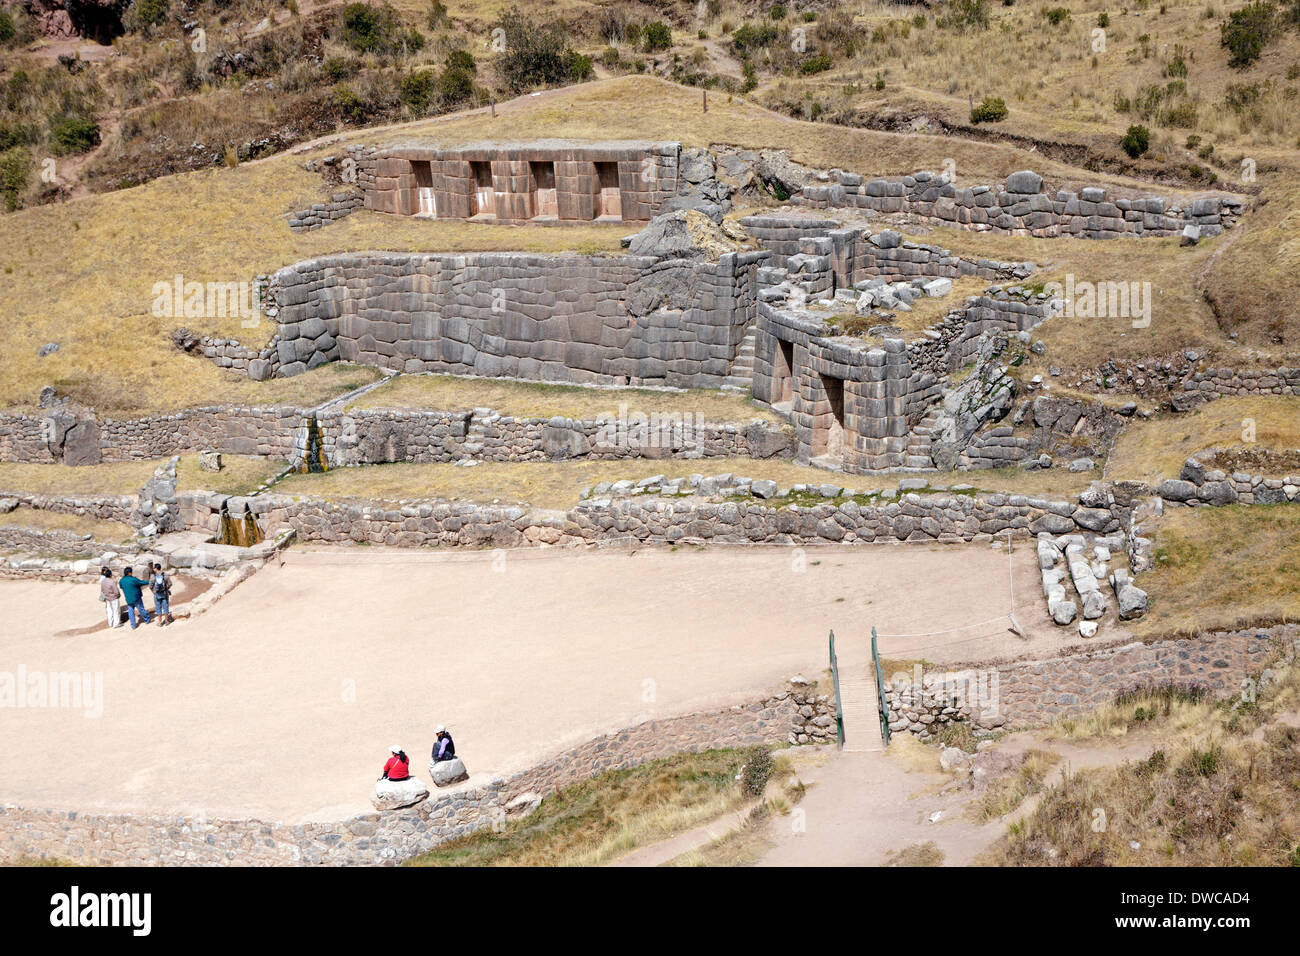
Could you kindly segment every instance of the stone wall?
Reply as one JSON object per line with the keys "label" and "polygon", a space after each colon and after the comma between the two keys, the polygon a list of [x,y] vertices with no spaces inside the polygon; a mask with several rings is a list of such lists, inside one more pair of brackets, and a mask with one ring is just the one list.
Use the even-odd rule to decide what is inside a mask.
{"label": "stone wall", "polygon": [[295,530],[298,540],[337,543],[350,541],[395,547],[514,547],[532,544],[571,545],[735,543],[804,544],[897,541],[986,541],[991,535],[1084,530],[1107,533],[1120,529],[1120,520],[1111,512],[1061,499],[1017,495],[929,494],[906,493],[896,501],[869,490],[861,496],[806,505],[741,499],[718,502],[658,496],[592,497],[563,514],[534,514],[521,507],[436,501],[398,505],[380,502],[342,503],[264,494],[241,500],[204,493],[181,494],[179,506],[187,527],[214,531],[222,503],[239,512],[245,503],[266,529],[287,526]]}
{"label": "stone wall", "polygon": [[1190,638],[1124,644],[1056,658],[997,664],[951,672],[933,671],[922,675],[919,684],[914,675],[885,675],[890,728],[894,732],[909,732],[925,739],[947,724],[969,721],[976,730],[1017,730],[1045,724],[1061,718],[1079,717],[1113,702],[1119,692],[1141,684],[1200,683],[1221,699],[1240,692],[1243,679],[1258,675],[1279,653],[1300,639],[1300,626],[1289,624],[1260,629],[1209,631]]}
{"label": "stone wall", "polygon": [[791,270],[792,259],[798,272],[798,257],[823,255],[829,257],[825,264],[833,275],[832,289],[851,288],[861,281],[877,276],[893,278],[933,277],[946,278],[977,277],[992,280],[1025,279],[1033,272],[1033,264],[984,259],[972,259],[956,255],[939,246],[906,240],[895,230],[876,231],[864,224],[844,224],[837,220],[785,215],[755,215],[742,218],[739,223],[772,255],[768,267]]}
{"label": "stone wall", "polygon": [[287,217],[290,230],[296,232],[306,232],[321,228],[347,216],[358,209],[365,207],[365,197],[361,192],[343,191],[332,195],[329,201],[313,204],[308,208],[290,213]]}
{"label": "stone wall", "polygon": [[834,208],[868,209],[883,213],[902,213],[965,228],[1044,237],[1071,236],[1102,239],[1126,236],[1166,236],[1182,232],[1188,226],[1195,226],[1199,236],[1213,236],[1234,225],[1245,204],[1234,196],[1210,195],[1175,204],[1161,197],[1119,198],[1100,187],[1048,192],[1041,176],[1029,170],[1012,173],[1002,186],[975,186],[958,190],[944,174],[921,172],[905,177],[865,180],[860,174],[831,170],[829,183],[811,183],[790,199],[817,209]]}
{"label": "stone wall", "polygon": [[552,139],[515,144],[475,144],[453,147],[417,143],[380,147],[354,147],[347,151],[356,169],[356,182],[365,198],[365,208],[395,214],[511,223],[542,222],[575,224],[597,220],[633,222],[648,221],[678,190],[679,143],[618,142],[583,144]]}
{"label": "stone wall", "polygon": [[250,377],[289,376],[337,359],[413,372],[443,372],[516,377],[539,381],[720,387],[754,314],[755,273],[766,252],[725,253],[715,262],[623,256],[536,255],[523,253],[431,254],[383,253],[333,255],[296,264],[274,274],[268,292],[267,314],[279,322],[274,356],[249,366]]}
{"label": "stone wall", "polygon": [[[590,741],[523,772],[477,785],[442,792],[435,789],[428,801],[406,809],[361,814],[346,820],[293,825],[249,819],[223,819],[155,814],[104,814],[5,806],[0,809],[0,857],[44,856],[97,865],[391,865],[428,850],[441,842],[507,820],[506,806],[515,798],[528,793],[544,796],[605,771],[632,767],[678,753],[783,742],[805,731],[809,718],[788,690],[748,704],[697,714],[648,721]],[[815,708],[815,716],[825,716],[824,700]]]}

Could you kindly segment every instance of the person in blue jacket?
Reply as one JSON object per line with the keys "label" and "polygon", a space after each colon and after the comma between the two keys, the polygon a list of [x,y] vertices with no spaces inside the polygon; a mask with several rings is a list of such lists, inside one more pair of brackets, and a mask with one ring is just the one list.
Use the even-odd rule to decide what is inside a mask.
{"label": "person in blue jacket", "polygon": [[145,624],[150,622],[151,618],[144,605],[143,598],[143,590],[150,584],[147,580],[136,578],[133,574],[133,568],[127,567],[119,581],[119,585],[126,605],[131,629],[138,627],[137,613]]}

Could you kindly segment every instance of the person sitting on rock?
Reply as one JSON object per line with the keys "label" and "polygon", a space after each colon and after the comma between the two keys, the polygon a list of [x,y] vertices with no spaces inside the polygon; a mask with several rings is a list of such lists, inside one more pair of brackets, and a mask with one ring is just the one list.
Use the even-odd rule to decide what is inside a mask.
{"label": "person sitting on rock", "polygon": [[146,624],[150,623],[151,618],[143,603],[142,589],[148,585],[148,581],[137,578],[133,575],[133,568],[127,567],[119,581],[120,589],[126,604],[130,626],[134,630],[138,625],[137,615]]}
{"label": "person sitting on rock", "polygon": [[436,727],[436,738],[432,753],[432,760],[436,762],[452,760],[456,757],[454,741],[443,725]]}
{"label": "person sitting on rock", "polygon": [[409,759],[400,746],[394,745],[389,749],[392,755],[384,765],[383,772],[380,779],[386,779],[394,782],[405,780],[409,777]]}

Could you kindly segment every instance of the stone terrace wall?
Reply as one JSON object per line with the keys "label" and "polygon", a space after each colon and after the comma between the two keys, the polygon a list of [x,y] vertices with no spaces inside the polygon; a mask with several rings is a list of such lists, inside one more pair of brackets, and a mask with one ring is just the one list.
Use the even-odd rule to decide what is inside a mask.
{"label": "stone terrace wall", "polygon": [[828,256],[826,266],[833,275],[832,289],[851,288],[861,281],[877,276],[909,278],[923,276],[950,278],[972,276],[993,280],[1026,278],[1033,270],[1033,264],[961,257],[939,246],[904,240],[899,232],[892,230],[874,232],[866,225],[844,225],[837,220],[810,218],[787,215],[753,215],[739,221],[772,255],[767,267],[797,271],[817,271],[818,265],[802,266],[798,260],[810,256]]}
{"label": "stone terrace wall", "polygon": [[[427,202],[431,202],[437,218],[489,218],[498,222],[528,222],[543,212],[536,201],[537,187],[531,163],[553,163],[555,210],[551,215],[556,223],[590,222],[602,212],[596,197],[601,191],[594,163],[615,164],[622,221],[648,221],[663,203],[677,194],[681,143],[615,142],[581,144],[553,139],[514,144],[483,143],[452,147],[415,143],[381,147],[351,147],[347,152],[356,164],[357,184],[365,196],[366,208],[389,213],[413,215],[421,212],[420,183],[413,163],[429,163],[430,182]],[[476,182],[472,162],[486,162],[490,171],[492,202],[484,209],[476,199]]]}
{"label": "stone terrace wall", "polygon": [[0,808],[0,856],[45,856],[93,864],[248,865],[391,865],[425,851],[450,838],[473,832],[505,817],[505,805],[523,793],[545,795],[605,771],[631,767],[678,753],[785,741],[804,730],[808,719],[789,692],[721,710],[651,721],[595,739],[517,775],[447,792],[434,791],[428,801],[402,810],[364,813],[344,821],[289,825],[250,819],[211,819],[162,815],[112,815],[6,806]]}
{"label": "stone terrace wall", "polygon": [[[229,506],[239,511],[244,501],[265,528],[292,526],[299,540],[335,543],[350,541],[395,547],[513,547],[531,544],[583,545],[705,543],[819,544],[885,541],[980,541],[1006,532],[1059,534],[1081,530],[1106,534],[1120,529],[1120,518],[1105,507],[1088,507],[1062,499],[1017,495],[907,494],[898,500],[828,502],[805,506],[747,500],[712,502],[660,497],[592,497],[563,514],[534,514],[519,506],[488,506],[459,502],[430,502],[398,506],[381,502],[341,503],[268,494],[238,500]],[[223,495],[193,493],[180,495],[179,506],[187,527],[214,531],[220,507],[233,500]]]}
{"label": "stone terrace wall", "polygon": [[1213,236],[1232,226],[1243,209],[1242,201],[1234,197],[1211,195],[1176,205],[1161,197],[1111,199],[1107,189],[1092,186],[1076,192],[1061,190],[1052,195],[1045,191],[1043,178],[1030,170],[1011,173],[1002,187],[976,186],[958,190],[944,174],[921,172],[899,178],[864,181],[862,175],[831,170],[831,184],[812,183],[790,199],[814,208],[855,208],[887,213],[903,213],[967,228],[1047,237],[1068,236],[1103,239],[1124,236],[1164,236],[1179,233],[1188,225],[1196,226],[1200,236]]}
{"label": "stone terrace wall", "polygon": [[1192,638],[1129,644],[1044,660],[1024,661],[946,673],[934,671],[922,676],[919,695],[913,680],[895,682],[890,674],[886,687],[891,732],[908,732],[924,739],[946,724],[969,720],[976,728],[1016,730],[1043,725],[1060,718],[1079,717],[1112,702],[1120,691],[1142,683],[1195,682],[1207,685],[1218,698],[1240,692],[1242,679],[1259,674],[1282,650],[1300,638],[1300,626],[1280,625],[1269,628],[1203,632]]}
{"label": "stone terrace wall", "polygon": [[[511,417],[489,409],[457,410],[364,409],[320,412],[292,406],[267,407],[208,406],[131,420],[106,419],[99,422],[102,460],[108,462],[161,458],[189,451],[208,450],[289,461],[300,461],[306,446],[308,418],[316,416],[326,460],[332,466],[408,461],[413,462],[551,460],[588,457],[600,459],[745,456],[764,458],[789,454],[789,429],[775,422],[708,422],[695,415],[627,416],[613,400],[608,418],[588,419]],[[47,445],[33,437],[41,434],[42,419],[19,416],[0,417],[0,461],[54,462]]]}
{"label": "stone terrace wall", "polygon": [[[485,253],[462,255],[377,253],[328,256],[287,267],[272,276],[267,312],[279,322],[275,375],[294,375],[338,358],[411,372],[445,372],[517,377],[541,381],[717,387],[723,384],[754,311],[755,272],[768,253],[726,253],[716,262],[653,259],[648,257],[550,256],[519,253]],[[269,370],[250,366],[249,377],[260,378]]]}
{"label": "stone terrace wall", "polygon": [[1196,372],[1182,383],[1184,391],[1214,397],[1228,395],[1259,395],[1263,394],[1300,395],[1300,368],[1280,367],[1276,369],[1250,369],[1212,368]]}

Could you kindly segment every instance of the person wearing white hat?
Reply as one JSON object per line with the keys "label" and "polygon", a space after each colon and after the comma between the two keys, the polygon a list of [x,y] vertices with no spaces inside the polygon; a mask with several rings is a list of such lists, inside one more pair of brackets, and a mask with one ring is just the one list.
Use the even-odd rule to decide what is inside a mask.
{"label": "person wearing white hat", "polygon": [[454,741],[444,725],[439,725],[436,729],[436,738],[432,753],[432,761],[437,762],[451,760],[456,757]]}
{"label": "person wearing white hat", "polygon": [[380,779],[387,779],[393,781],[406,780],[409,776],[409,759],[399,745],[393,745],[390,749],[391,756],[384,766]]}

